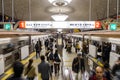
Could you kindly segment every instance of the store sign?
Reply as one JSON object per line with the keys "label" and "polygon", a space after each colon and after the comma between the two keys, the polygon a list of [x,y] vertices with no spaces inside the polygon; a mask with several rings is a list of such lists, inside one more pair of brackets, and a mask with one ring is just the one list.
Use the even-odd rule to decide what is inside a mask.
{"label": "store sign", "polygon": [[45,29],[49,29],[54,28],[52,29],[57,28],[62,28],[69,29],[74,28],[72,29],[77,28],[79,29],[80,28],[89,28],[87,29],[91,28],[89,29],[97,28],[101,28],[101,23],[98,21],[66,21],[62,22],[52,21],[20,21],[19,24],[19,28],[34,28]]}

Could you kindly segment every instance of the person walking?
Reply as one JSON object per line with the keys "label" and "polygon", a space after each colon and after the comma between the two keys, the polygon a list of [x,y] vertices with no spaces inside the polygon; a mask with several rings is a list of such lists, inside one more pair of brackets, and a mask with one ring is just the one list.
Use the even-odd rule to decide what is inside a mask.
{"label": "person walking", "polygon": [[8,80],[24,80],[26,79],[22,78],[22,74],[24,69],[24,66],[21,62],[17,61],[15,63],[14,61],[13,68],[13,72],[14,72],[13,76],[7,79]]}
{"label": "person walking", "polygon": [[40,57],[41,61],[41,62],[38,66],[38,73],[42,74],[41,75],[42,80],[49,80],[50,76],[52,79],[51,67],[50,69],[50,64],[45,61],[45,56],[43,55]]}
{"label": "person walking", "polygon": [[72,71],[76,73],[76,80],[78,80],[78,78],[80,71],[82,74],[85,70],[84,59],[83,60],[82,55],[83,54],[79,53],[76,55],[78,56],[74,58],[72,64]]}
{"label": "person walking", "polygon": [[25,71],[24,75],[27,76],[27,80],[34,80],[34,79],[36,75],[35,68],[32,64],[33,64],[33,59],[30,59],[28,64],[26,68],[25,67]]}
{"label": "person walking", "polygon": [[59,75],[60,66],[61,60],[59,53],[58,55],[58,50],[56,50],[54,54],[54,66],[55,74],[56,76],[58,72]]}
{"label": "person walking", "polygon": [[51,67],[51,71],[53,72],[54,59],[53,49],[51,49],[50,53],[48,55],[48,61]]}
{"label": "person walking", "polygon": [[36,54],[36,58],[38,58],[38,55],[40,58],[40,46],[38,40],[37,43],[35,45]]}

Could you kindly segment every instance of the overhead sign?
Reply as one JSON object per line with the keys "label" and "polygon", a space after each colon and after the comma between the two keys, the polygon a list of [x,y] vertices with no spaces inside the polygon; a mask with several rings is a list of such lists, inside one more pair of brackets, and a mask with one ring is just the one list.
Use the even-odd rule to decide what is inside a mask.
{"label": "overhead sign", "polygon": [[19,24],[19,28],[34,28],[45,29],[49,29],[53,28],[51,29],[58,28],[70,29],[73,28],[71,29],[78,28],[76,29],[83,28],[92,28],[90,29],[95,28],[101,28],[101,23],[98,21],[66,21],[62,22],[56,21],[20,21]]}
{"label": "overhead sign", "polygon": [[4,29],[6,30],[10,30],[11,29],[11,25],[13,24],[8,23],[6,24],[4,24]]}
{"label": "overhead sign", "polygon": [[110,26],[110,30],[111,30],[115,31],[117,28],[117,24],[115,23],[111,23]]}

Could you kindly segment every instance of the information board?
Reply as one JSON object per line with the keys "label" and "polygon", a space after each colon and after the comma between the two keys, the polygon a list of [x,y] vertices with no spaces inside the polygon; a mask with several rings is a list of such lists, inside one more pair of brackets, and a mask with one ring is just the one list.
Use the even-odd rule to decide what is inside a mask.
{"label": "information board", "polygon": [[61,29],[59,28],[66,29],[73,29],[77,28],[77,29],[81,28],[85,28],[89,29],[90,27],[90,29],[97,28],[101,28],[101,23],[98,21],[63,21],[65,22],[61,21],[20,21],[19,24],[19,28],[34,28],[45,29],[49,29],[53,28],[52,29],[57,28]]}

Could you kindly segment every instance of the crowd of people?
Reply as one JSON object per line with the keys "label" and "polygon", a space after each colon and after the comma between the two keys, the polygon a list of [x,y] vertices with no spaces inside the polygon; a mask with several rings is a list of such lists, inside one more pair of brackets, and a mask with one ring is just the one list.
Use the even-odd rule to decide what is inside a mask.
{"label": "crowd of people", "polygon": [[[41,75],[42,80],[49,80],[51,77],[51,80],[52,80],[52,75],[54,72],[55,76],[58,75],[59,75],[60,69],[60,64],[62,59],[61,58],[60,54],[59,54],[57,49],[57,45],[54,39],[46,39],[44,44],[45,46],[45,50],[46,50],[44,55],[42,55],[40,54],[42,49],[42,45],[40,40],[36,42],[38,43],[35,44],[36,56],[36,58],[40,57],[41,62],[38,65],[38,73],[42,74]],[[95,70],[92,75],[89,76],[89,80],[120,80],[120,57],[119,57],[112,69],[110,72],[110,68],[108,63],[104,64],[104,67],[98,66],[95,68]],[[13,64],[13,68],[14,74],[9,78],[6,80],[34,80],[37,75],[36,70],[36,69],[33,65],[33,59],[30,59],[27,66],[25,68],[21,62],[17,61]],[[76,47],[75,51],[77,54],[77,56],[73,59],[72,64],[72,70],[75,74],[76,72],[76,76],[75,80],[79,80],[78,75],[79,73],[83,74],[84,73],[86,69],[85,68],[85,62],[84,58],[83,53],[79,51],[80,47],[78,42],[76,42],[75,49]],[[26,78],[22,78],[22,74],[25,74],[23,75],[27,77]],[[71,41],[69,41],[67,42],[71,44]],[[70,49],[67,51],[71,52],[72,51],[68,51],[72,49],[67,48]],[[101,58],[99,55],[98,58]],[[100,50],[97,51],[101,52]],[[68,44],[67,47],[69,47]],[[55,51],[55,52],[53,51],[54,49]],[[55,42],[55,46],[54,44]]]}

